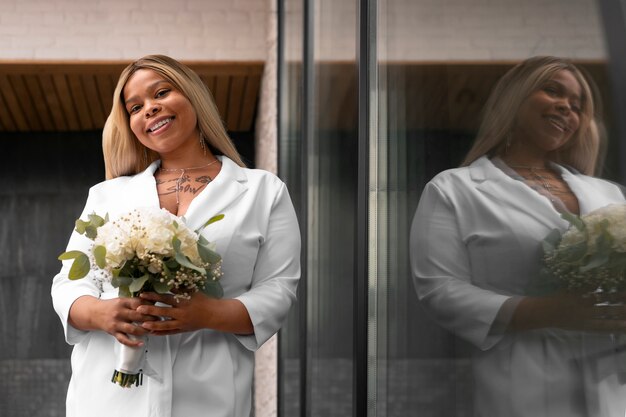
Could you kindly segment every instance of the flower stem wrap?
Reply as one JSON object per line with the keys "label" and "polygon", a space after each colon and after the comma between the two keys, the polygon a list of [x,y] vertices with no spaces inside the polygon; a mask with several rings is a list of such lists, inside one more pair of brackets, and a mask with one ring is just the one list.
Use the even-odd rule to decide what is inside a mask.
{"label": "flower stem wrap", "polygon": [[[118,342],[115,346],[116,363],[115,370],[112,377],[112,382],[124,387],[138,386],[142,384],[143,377],[142,370],[146,355],[146,345],[137,347],[133,347],[122,344]],[[132,340],[140,340],[147,342],[147,337],[128,335]]]}

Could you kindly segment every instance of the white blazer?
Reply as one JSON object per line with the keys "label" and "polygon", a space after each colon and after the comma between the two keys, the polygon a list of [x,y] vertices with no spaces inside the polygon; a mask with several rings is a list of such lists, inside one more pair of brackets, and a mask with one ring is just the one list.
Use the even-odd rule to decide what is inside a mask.
{"label": "white blazer", "polygon": [[[72,374],[67,397],[67,417],[130,415],[137,417],[182,417],[249,416],[251,407],[251,391],[255,351],[280,328],[296,295],[297,282],[300,276],[300,237],[296,216],[285,185],[275,176],[265,171],[242,168],[226,157],[219,157],[223,164],[220,173],[192,202],[185,216],[188,227],[196,229],[214,215],[225,214],[224,219],[207,227],[202,233],[209,241],[214,242],[223,259],[223,276],[221,281],[226,297],[239,299],[247,309],[254,327],[254,335],[237,335],[205,330],[163,337],[151,336],[147,344],[149,370],[142,386],[124,389],[110,382],[114,364],[115,339],[107,333],[81,331],[68,324],[69,309],[77,298],[84,295],[106,298],[117,297],[117,290],[106,284],[102,292],[89,277],[73,282],[67,278],[70,262],[65,261],[60,273],[53,279],[52,294],[54,307],[64,327],[67,342],[74,345],[72,356]],[[106,181],[92,187],[81,219],[94,212],[114,218],[139,206],[159,206],[154,173],[160,162],[156,161],[140,174]],[[74,231],[68,245],[68,250],[76,249],[86,251],[92,242]]]}
{"label": "white blazer", "polygon": [[[422,194],[412,226],[410,241],[411,266],[418,298],[429,314],[443,327],[472,343],[477,349],[474,356],[475,403],[478,415],[493,416],[581,416],[614,414],[599,414],[597,400],[607,393],[597,394],[602,380],[615,369],[605,369],[607,364],[584,359],[592,356],[591,352],[607,347],[608,337],[553,330],[513,333],[489,332],[504,302],[512,296],[524,296],[532,279],[538,277],[541,266],[542,249],[541,242],[553,228],[565,229],[568,225],[549,200],[520,181],[512,179],[484,156],[468,166],[442,172],[427,184]],[[624,197],[619,187],[609,182],[575,173],[563,167],[554,165],[579,200],[581,215],[611,203],[624,203]],[[581,386],[583,378],[588,386],[583,394]],[[621,416],[624,415],[624,400],[620,400]],[[624,388],[613,386],[624,397]],[[577,367],[572,367],[572,360],[578,361]]]}

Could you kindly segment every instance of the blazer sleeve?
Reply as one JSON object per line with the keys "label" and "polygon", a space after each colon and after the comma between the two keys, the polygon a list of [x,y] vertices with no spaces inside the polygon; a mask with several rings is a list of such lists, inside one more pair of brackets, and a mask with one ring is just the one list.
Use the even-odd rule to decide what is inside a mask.
{"label": "blazer sleeve", "polygon": [[501,339],[503,332],[491,332],[492,327],[504,302],[510,297],[480,288],[472,283],[472,271],[469,253],[460,231],[458,214],[455,207],[450,200],[432,181],[426,187],[421,197],[412,225],[410,236],[410,253],[412,274],[418,297],[425,308],[437,323],[483,350],[489,349]]}
{"label": "blazer sleeve", "polygon": [[240,342],[248,349],[253,351],[257,349],[274,334],[278,331],[284,321],[291,306],[295,300],[298,281],[300,277],[300,233],[295,212],[285,185],[282,183],[274,198],[270,211],[266,236],[259,249],[252,277],[250,290],[236,298],[244,304],[250,316],[254,329],[254,333],[250,335],[236,335]]}
{"label": "blazer sleeve", "polygon": [[[88,295],[99,297],[100,293],[99,289],[89,275],[79,280],[69,280],[68,275],[72,260],[63,261],[61,270],[53,279],[51,291],[53,306],[61,321],[65,332],[65,338],[68,344],[78,344],[89,332],[80,330],[69,324],[69,311],[75,300],[82,296]],[[87,253],[91,247],[92,241],[84,236],[73,230],[66,250],[78,250]],[[91,189],[86,205],[80,217],[85,218],[93,211],[91,202],[93,201]]]}

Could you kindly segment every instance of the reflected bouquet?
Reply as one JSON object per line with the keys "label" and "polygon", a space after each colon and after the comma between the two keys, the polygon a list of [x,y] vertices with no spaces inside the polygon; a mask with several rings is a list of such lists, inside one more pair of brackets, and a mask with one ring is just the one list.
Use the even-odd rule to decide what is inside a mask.
{"label": "reflected bouquet", "polygon": [[545,272],[553,281],[556,286],[572,291],[595,292],[614,292],[626,289],[626,205],[618,204],[611,204],[582,216],[577,216],[567,212],[561,216],[570,223],[570,227],[565,231],[553,230],[543,241]]}
{"label": "reflected bouquet", "polygon": [[[75,230],[94,241],[89,252],[68,251],[61,254],[58,260],[73,260],[68,276],[70,280],[83,279],[91,271],[118,290],[118,297],[135,297],[144,292],[153,291],[161,294],[173,292],[176,298],[187,298],[196,291],[202,291],[212,297],[220,298],[223,294],[219,280],[221,276],[221,256],[214,251],[214,246],[200,234],[201,229],[225,217],[221,215],[212,217],[200,229],[193,231],[184,224],[183,220],[164,209],[152,208],[138,208],[111,221],[94,213],[88,216],[88,220],[77,219]],[[125,388],[141,384],[142,374],[141,369],[145,356],[145,349],[117,344],[117,365],[111,381]]]}

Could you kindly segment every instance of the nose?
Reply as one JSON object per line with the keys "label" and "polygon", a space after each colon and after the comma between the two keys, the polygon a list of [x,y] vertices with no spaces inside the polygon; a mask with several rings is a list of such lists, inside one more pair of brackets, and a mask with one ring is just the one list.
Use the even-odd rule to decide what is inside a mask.
{"label": "nose", "polygon": [[159,111],[159,106],[155,104],[156,105],[154,105],[147,107],[147,110],[145,116],[148,117],[149,117],[155,114]]}
{"label": "nose", "polygon": [[563,114],[569,114],[571,110],[571,107],[568,101],[564,100],[562,100],[557,103],[556,107],[559,112]]}

